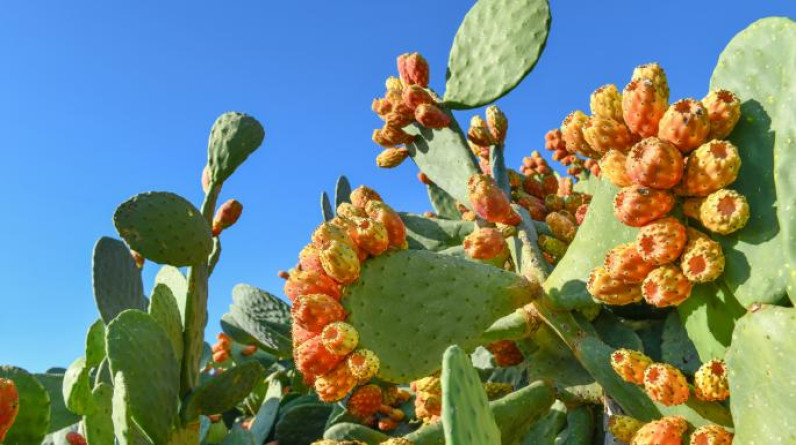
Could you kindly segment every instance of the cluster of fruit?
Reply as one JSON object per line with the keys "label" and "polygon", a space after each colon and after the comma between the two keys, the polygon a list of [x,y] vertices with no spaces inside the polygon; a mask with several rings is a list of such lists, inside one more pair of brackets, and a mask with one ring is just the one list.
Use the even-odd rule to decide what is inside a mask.
{"label": "cluster of fruit", "polygon": [[368,258],[380,255],[391,249],[403,249],[407,248],[406,229],[398,214],[384,202],[375,190],[362,186],[350,192],[350,203],[341,203],[337,210],[337,216],[319,226],[312,235],[312,242],[303,248],[299,256],[299,263],[288,275],[284,293],[292,300],[294,359],[297,367],[309,384],[313,384],[322,401],[331,402],[343,399],[355,386],[366,383],[378,373],[379,359],[372,351],[357,347],[359,336],[355,328],[346,322],[347,314],[340,302],[344,286],[354,283],[359,278],[361,263]]}
{"label": "cluster of fruit", "polygon": [[[681,444],[684,435],[688,429],[688,422],[681,416],[666,416],[658,420],[653,421],[646,424],[629,416],[615,415],[609,419],[608,429],[618,441],[632,445],[667,444]],[[734,435],[725,429],[715,424],[707,424],[698,428],[690,435],[689,445],[731,445]]]}
{"label": "cluster of fruit", "polygon": [[409,153],[405,147],[399,147],[413,141],[414,137],[402,129],[414,121],[426,128],[439,129],[449,126],[452,118],[441,107],[439,98],[428,88],[429,76],[429,67],[427,62],[419,53],[407,53],[399,56],[397,60],[399,78],[389,77],[386,82],[386,92],[383,98],[373,99],[372,108],[384,122],[382,128],[374,130],[372,140],[385,149],[377,158],[377,165],[384,168],[396,167],[408,157]]}
{"label": "cluster of fruit", "polygon": [[481,171],[485,174],[491,174],[491,169],[490,160],[491,152],[496,146],[501,150],[504,144],[508,129],[508,121],[505,115],[498,107],[493,105],[486,108],[485,112],[486,120],[479,115],[475,115],[471,118],[470,125],[467,134],[468,145],[474,155],[478,158]]}
{"label": "cluster of fruit", "polygon": [[[217,336],[217,341],[211,346],[212,357],[212,361],[217,364],[221,364],[229,360],[232,348],[232,340],[226,333],[219,333]],[[253,355],[257,350],[257,346],[253,345],[248,345],[240,351],[241,355],[245,357]],[[211,367],[209,363],[206,371],[209,371]]]}
{"label": "cluster of fruit", "polygon": [[[440,376],[436,374],[411,382],[409,387],[415,394],[414,407],[415,405],[415,416],[425,424],[436,422],[441,418],[442,406],[442,386]],[[496,400],[512,392],[514,389],[513,385],[507,383],[491,382],[484,382],[483,386],[489,400]]]}
{"label": "cluster of fruit", "polygon": [[365,425],[376,426],[382,431],[389,431],[397,428],[397,423],[405,419],[405,413],[396,407],[408,401],[412,397],[409,393],[393,385],[383,388],[375,384],[368,384],[359,387],[353,392],[346,403],[347,411]]}
{"label": "cluster of fruit", "polygon": [[587,285],[589,292],[598,300],[609,305],[625,305],[643,300],[656,307],[677,306],[689,297],[693,284],[713,281],[723,273],[724,258],[720,244],[696,229],[688,228],[678,219],[670,215],[678,203],[676,196],[683,197],[682,210],[685,215],[698,221],[711,232],[727,234],[742,228],[748,220],[749,208],[745,198],[734,190],[724,189],[737,178],[741,162],[737,147],[722,139],[730,133],[740,117],[740,102],[734,94],[725,90],[712,91],[704,100],[682,99],[668,107],[668,87],[665,73],[656,63],[637,67],[630,82],[621,95],[613,85],[604,86],[593,93],[591,98],[592,116],[587,118],[582,112],[571,113],[562,124],[562,133],[568,148],[586,156],[599,158],[602,176],[621,189],[614,200],[614,216],[625,225],[640,228],[634,242],[619,245],[607,253],[604,265],[596,267],[591,273]]}
{"label": "cluster of fruit", "polygon": [[[568,151],[566,143],[563,138],[563,135],[560,129],[551,129],[545,135],[545,148],[552,152],[552,159],[568,167],[567,172],[569,175],[578,176],[584,172],[584,168],[592,174],[599,177],[601,173],[599,164],[595,159],[589,158],[583,159],[579,157],[573,152]],[[539,152],[533,151],[531,159],[525,157],[523,163],[527,159],[533,163],[534,159],[533,154]],[[537,158],[542,158],[538,155]]]}

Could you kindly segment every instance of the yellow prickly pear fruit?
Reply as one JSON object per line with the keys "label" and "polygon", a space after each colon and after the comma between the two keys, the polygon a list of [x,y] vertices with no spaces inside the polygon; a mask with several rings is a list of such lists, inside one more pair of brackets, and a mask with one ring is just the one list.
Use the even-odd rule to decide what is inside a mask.
{"label": "yellow prickly pear fruit", "polygon": [[380,195],[374,190],[363,185],[362,185],[354,189],[350,194],[351,204],[356,207],[363,209],[365,209],[366,204],[370,201],[383,201]]}
{"label": "yellow prickly pear fruit", "polygon": [[718,278],[723,272],[725,265],[725,259],[721,244],[711,239],[706,235],[692,228],[687,229],[688,242],[681,258],[681,269],[688,280],[697,283],[711,282]]}
{"label": "yellow prickly pear fruit", "polygon": [[609,418],[608,426],[608,430],[616,439],[625,444],[629,444],[635,434],[644,424],[644,423],[632,417],[623,415],[614,415]]}
{"label": "yellow prickly pear fruit", "polygon": [[611,355],[611,365],[614,370],[624,381],[638,385],[644,385],[644,374],[647,367],[653,363],[652,359],[640,352],[623,348],[615,350]]}
{"label": "yellow prickly pear fruit", "polygon": [[690,392],[686,378],[678,369],[671,365],[663,363],[654,363],[646,368],[644,375],[644,386],[645,390],[651,399],[660,403],[666,406],[678,405],[687,402]]}
{"label": "yellow prickly pear fruit", "polygon": [[375,129],[372,136],[372,140],[379,145],[385,148],[391,148],[414,141],[414,136],[407,133],[398,127],[385,124],[381,129]]}
{"label": "yellow prickly pear fruit", "polygon": [[705,196],[727,186],[736,180],[741,166],[741,160],[737,148],[729,141],[713,140],[702,145],[689,156],[686,162],[682,182],[675,190],[676,194],[688,196]]}
{"label": "yellow prickly pear fruit", "polygon": [[710,92],[702,101],[708,113],[708,119],[710,123],[710,128],[709,139],[724,139],[730,134],[739,120],[740,116],[740,100],[735,94],[728,90],[719,89]]}
{"label": "yellow prickly pear fruit", "polygon": [[347,355],[355,349],[359,340],[359,335],[354,327],[347,323],[339,321],[331,323],[325,326],[321,333],[321,339],[324,346],[331,353],[339,356],[343,356]]}
{"label": "yellow prickly pear fruit", "polygon": [[396,91],[400,92],[404,90],[404,85],[398,77],[393,76],[389,76],[385,82],[385,87],[387,91]]}
{"label": "yellow prickly pear fruit", "polygon": [[401,249],[405,248],[406,242],[406,228],[398,213],[393,210],[389,205],[381,201],[371,200],[365,205],[365,210],[369,217],[374,221],[382,224],[386,229],[389,241],[389,245],[396,248]]}
{"label": "yellow prickly pear fruit", "polygon": [[667,264],[657,268],[650,272],[644,280],[641,286],[641,290],[643,297],[648,304],[660,308],[679,305],[689,297],[692,288],[692,284],[681,271],[680,268],[672,264]]}
{"label": "yellow prickly pear fruit", "polygon": [[335,224],[331,222],[324,222],[318,226],[311,236],[314,246],[320,251],[327,248],[333,240],[348,246],[354,248],[355,244],[346,227],[339,224]]}
{"label": "yellow prickly pear fruit", "polygon": [[694,378],[695,394],[700,400],[711,401],[722,401],[730,397],[726,366],[723,360],[713,359],[702,365],[697,371]]}
{"label": "yellow prickly pear fruit", "polygon": [[592,115],[613,120],[624,124],[622,110],[622,95],[614,84],[607,84],[600,87],[593,92],[590,97],[590,110]]}
{"label": "yellow prickly pear fruit", "polygon": [[664,97],[667,102],[669,98],[669,90],[667,77],[664,70],[658,63],[653,62],[647,64],[641,65],[635,68],[632,74],[632,80],[642,79],[643,78],[650,79],[653,83],[658,93]]}
{"label": "yellow prickly pear fruit", "polygon": [[359,278],[360,268],[359,258],[356,250],[349,245],[338,241],[333,240],[324,248],[320,252],[320,257],[321,263],[327,275],[336,281],[342,284],[349,284],[355,281]]}
{"label": "yellow prickly pear fruit", "polygon": [[592,157],[596,158],[600,156],[588,143],[583,133],[583,128],[589,118],[581,110],[576,110],[566,116],[561,125],[560,130],[568,152],[574,154],[579,154],[586,157]]}
{"label": "yellow prickly pear fruit", "polygon": [[748,202],[744,196],[734,190],[722,189],[708,195],[701,203],[699,207],[699,219],[703,226],[712,232],[724,235],[732,233],[744,227],[748,221],[750,215]]}
{"label": "yellow prickly pear fruit", "polygon": [[630,186],[633,182],[627,173],[626,166],[626,156],[622,151],[612,149],[607,151],[599,161],[599,166],[601,170],[601,175],[614,185],[614,186],[622,188]]}
{"label": "yellow prickly pear fruit", "polygon": [[336,212],[337,215],[345,218],[352,219],[356,217],[362,218],[366,218],[367,215],[363,208],[357,207],[352,204],[353,203],[343,202],[337,207]]}
{"label": "yellow prickly pear fruit", "polygon": [[347,360],[350,371],[359,382],[365,382],[376,376],[378,373],[380,365],[380,361],[374,352],[368,349],[358,349],[349,355],[346,360]]}
{"label": "yellow prickly pear fruit", "polygon": [[630,132],[623,122],[598,116],[592,116],[583,125],[582,132],[585,139],[593,151],[597,152],[601,155],[611,149],[616,149],[624,152],[630,148],[633,142]]}
{"label": "yellow prickly pear fruit", "polygon": [[398,148],[388,148],[384,150],[377,156],[376,161],[377,165],[382,168],[393,168],[399,166],[409,155],[409,151],[403,147]]}
{"label": "yellow prickly pear fruit", "polygon": [[471,119],[467,135],[469,141],[476,145],[482,147],[495,145],[496,141],[492,135],[486,121],[478,115],[474,115]]}
{"label": "yellow prickly pear fruit", "polygon": [[368,217],[353,217],[349,220],[353,223],[353,237],[356,244],[359,248],[368,254],[376,257],[388,249],[390,243],[388,230],[384,224]]}
{"label": "yellow prickly pear fruit", "polygon": [[498,107],[493,105],[488,107],[485,112],[486,116],[487,125],[494,141],[498,144],[504,144],[508,128],[508,121],[505,115]]}
{"label": "yellow prickly pear fruit", "polygon": [[331,371],[317,378],[314,384],[316,392],[320,400],[329,403],[341,400],[356,386],[357,380],[351,372],[346,361],[343,361]]}
{"label": "yellow prickly pear fruit", "polygon": [[399,437],[394,437],[396,438],[391,438],[385,441],[380,443],[380,445],[412,445],[414,444],[410,441],[406,439]]}
{"label": "yellow prickly pear fruit", "polygon": [[511,393],[514,389],[513,385],[508,383],[490,382],[484,382],[483,385],[489,401],[497,400],[502,397]]}
{"label": "yellow prickly pear fruit", "polygon": [[587,290],[595,299],[605,304],[612,305],[625,305],[641,301],[642,298],[640,286],[636,284],[627,283],[615,278],[608,274],[603,266],[599,266],[591,271],[587,283]]}

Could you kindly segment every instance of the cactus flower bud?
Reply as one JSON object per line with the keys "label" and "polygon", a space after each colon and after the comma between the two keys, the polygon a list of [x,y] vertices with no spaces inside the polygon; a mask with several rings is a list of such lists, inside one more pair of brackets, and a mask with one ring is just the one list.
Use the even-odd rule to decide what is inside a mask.
{"label": "cactus flower bud", "polygon": [[503,144],[506,137],[508,126],[508,121],[504,113],[496,106],[491,106],[486,109],[486,119],[490,134],[497,144]]}
{"label": "cactus flower bud", "polygon": [[388,148],[383,151],[377,156],[376,161],[377,165],[382,168],[393,168],[399,166],[409,155],[409,151],[405,148],[402,147],[398,148]]}
{"label": "cactus flower bud", "polygon": [[219,236],[223,230],[228,228],[235,224],[241,215],[243,207],[239,201],[232,199],[230,199],[220,206],[216,212],[213,220],[212,229],[213,236]]}
{"label": "cactus flower bud", "polygon": [[290,274],[288,272],[283,270],[279,270],[277,273],[277,276],[282,279],[284,280],[288,280],[290,278]]}
{"label": "cactus flower bud", "polygon": [[400,55],[397,59],[397,66],[401,82],[404,86],[415,85],[425,88],[428,86],[429,78],[429,67],[427,62],[418,52],[413,53],[407,53]]}
{"label": "cactus flower bud", "polygon": [[424,127],[435,129],[447,128],[450,123],[451,119],[449,115],[435,105],[431,104],[420,104],[415,110],[415,119]]}
{"label": "cactus flower bud", "polygon": [[430,185],[433,183],[432,182],[425,173],[421,172],[418,172],[417,177],[420,182],[425,185]]}

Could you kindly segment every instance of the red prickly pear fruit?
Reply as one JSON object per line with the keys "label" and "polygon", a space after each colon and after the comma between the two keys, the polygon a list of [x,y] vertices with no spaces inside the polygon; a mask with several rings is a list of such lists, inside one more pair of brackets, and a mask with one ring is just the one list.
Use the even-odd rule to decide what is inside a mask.
{"label": "red prickly pear fruit", "polygon": [[707,111],[710,124],[709,140],[718,139],[725,139],[732,131],[739,120],[740,116],[740,100],[735,94],[727,90],[719,89],[711,92],[701,101]]}
{"label": "red prickly pear fruit", "polygon": [[504,144],[508,128],[508,120],[504,113],[496,106],[492,105],[485,110],[487,125],[494,141],[498,144]]}
{"label": "red prickly pear fruit", "polygon": [[604,304],[620,306],[635,303],[642,300],[640,287],[636,284],[626,283],[608,274],[603,266],[598,266],[592,270],[587,281],[587,291],[597,300]]}
{"label": "red prickly pear fruit", "polygon": [[409,151],[405,148],[402,147],[398,148],[389,148],[384,150],[377,156],[376,161],[378,167],[383,168],[394,168],[398,166],[409,156]]}
{"label": "red prickly pear fruit", "polygon": [[356,207],[360,208],[364,210],[366,205],[370,201],[383,201],[380,195],[374,190],[363,185],[361,185],[352,191],[350,195],[351,204]]}
{"label": "red prickly pear fruit", "polygon": [[324,270],[328,276],[337,282],[344,285],[352,283],[359,278],[360,268],[360,257],[356,248],[341,242],[334,240],[324,248],[320,250],[320,259]]}
{"label": "red prickly pear fruit", "polygon": [[599,160],[599,164],[603,177],[607,178],[614,186],[622,188],[634,184],[627,172],[626,166],[627,156],[619,150],[608,150],[603,157]]}
{"label": "red prickly pear fruit", "polygon": [[325,222],[319,225],[313,233],[311,237],[314,244],[319,252],[327,248],[330,246],[333,240],[353,248],[356,246],[350,233],[349,228],[345,221],[338,219],[337,220]]}
{"label": "red prickly pear fruit", "polygon": [[639,253],[637,244],[634,242],[621,244],[615,247],[606,255],[604,264],[605,270],[611,277],[614,277],[626,283],[635,284],[642,282],[649,272],[653,270],[655,266],[645,261]]}
{"label": "red prickly pear fruit", "polygon": [[481,217],[491,222],[515,226],[521,222],[521,218],[512,208],[504,192],[498,187],[493,178],[487,175],[472,175],[468,181],[468,197],[473,210]]}
{"label": "red prickly pear fruit", "polygon": [[493,137],[486,122],[480,115],[474,115],[471,119],[469,128],[467,134],[468,140],[474,144],[481,147],[487,147],[497,144]]}
{"label": "red prickly pear fruit", "polygon": [[406,232],[406,228],[398,213],[393,210],[390,206],[383,202],[372,200],[367,203],[365,210],[369,217],[374,221],[382,224],[386,229],[389,241],[389,245],[399,249],[403,249],[407,247]]}
{"label": "red prickly pear fruit", "polygon": [[533,174],[526,177],[523,181],[522,186],[524,191],[530,195],[543,200],[546,195],[543,183],[543,179],[541,175]]}
{"label": "red prickly pear fruit", "polygon": [[598,153],[594,151],[585,138],[583,132],[583,128],[588,120],[588,116],[578,109],[566,116],[561,125],[560,130],[568,152],[572,154],[579,154],[586,157],[599,157]]}
{"label": "red prickly pear fruit", "polygon": [[686,229],[676,218],[670,217],[666,217],[654,221],[642,227],[637,233],[636,242],[637,249],[642,259],[646,262],[657,266],[673,262],[680,256],[687,242]]}
{"label": "red prickly pear fruit", "polygon": [[350,220],[353,224],[354,230],[353,235],[354,241],[361,250],[372,256],[378,256],[389,248],[390,241],[389,234],[385,225],[379,221],[366,217],[358,217],[354,216]]}
{"label": "red prickly pear fruit", "polygon": [[677,266],[670,264],[666,264],[655,269],[648,274],[641,286],[642,294],[646,302],[651,305],[660,308],[679,305],[689,297],[692,288],[692,284]]}
{"label": "red prickly pear fruit", "polygon": [[313,332],[305,329],[297,323],[292,323],[291,327],[292,333],[292,341],[294,349],[309,340],[320,335],[318,332]]}
{"label": "red prickly pear fruit", "polygon": [[614,200],[614,214],[617,219],[624,224],[633,227],[640,227],[645,225],[668,214],[674,206],[675,201],[673,195],[666,191],[658,190],[634,185],[622,189],[616,196]]}
{"label": "red prickly pear fruit", "polygon": [[665,112],[668,104],[668,99],[658,91],[653,81],[647,78],[639,78],[628,83],[622,94],[623,120],[631,132],[642,137],[649,137],[658,135],[659,123]]}
{"label": "red prickly pear fruit", "polygon": [[495,359],[495,363],[500,367],[508,367],[518,365],[524,361],[524,357],[521,351],[513,341],[509,340],[501,340],[487,345],[486,347],[493,355]]}
{"label": "red prickly pear fruit", "polygon": [[698,399],[706,401],[721,401],[725,400],[730,396],[726,365],[723,360],[713,359],[702,365],[695,374],[694,379],[695,394]]}
{"label": "red prickly pear fruit", "polygon": [[698,428],[692,433],[689,444],[692,445],[732,445],[734,434],[719,426],[714,424],[707,424]]}
{"label": "red prickly pear fruit", "polygon": [[140,269],[144,268],[143,267],[145,262],[145,258],[138,252],[134,250],[130,249],[130,251],[132,258],[133,258],[137,268]]}
{"label": "red prickly pear fruit", "polygon": [[464,238],[463,243],[464,250],[470,258],[481,260],[491,260],[497,258],[506,259],[508,252],[506,243],[500,230],[493,228],[479,228]]}
{"label": "red prickly pear fruit", "polygon": [[414,116],[418,123],[427,128],[436,129],[442,129],[448,127],[450,124],[451,120],[450,116],[437,106],[432,104],[422,104],[417,106]]}
{"label": "red prickly pear fruit", "polygon": [[627,156],[626,165],[626,172],[633,182],[640,185],[657,189],[669,189],[677,185],[683,176],[684,168],[684,161],[681,153],[674,145],[654,137],[649,137],[635,144]]}
{"label": "red prickly pear fruit", "polygon": [[638,430],[630,441],[630,445],[682,445],[682,436],[688,430],[688,425],[685,419],[679,416],[668,416],[646,424]]}
{"label": "red prickly pear fruit", "polygon": [[360,383],[368,381],[377,375],[380,367],[380,360],[372,350],[361,348],[348,355],[347,360],[348,366],[351,373]]}
{"label": "red prickly pear fruit", "polygon": [[543,221],[547,213],[544,203],[544,201],[534,196],[532,196],[520,190],[517,190],[512,192],[514,202],[524,208],[528,211],[532,219],[539,221]]}
{"label": "red prickly pear fruit", "polygon": [[[543,198],[549,195],[554,194],[558,194],[559,183],[558,179],[555,175],[551,174],[544,174],[542,177],[542,185],[544,194]],[[545,160],[539,158],[543,161]]]}
{"label": "red prickly pear fruit", "polygon": [[576,223],[578,226],[582,225],[584,221],[588,211],[589,205],[587,204],[583,204],[578,207],[578,208],[575,213]]}
{"label": "red prickly pear fruit", "polygon": [[66,440],[69,445],[87,445],[87,442],[84,436],[79,433],[74,431],[70,431],[70,432],[66,434]]}
{"label": "red prickly pear fruit", "polygon": [[729,185],[736,180],[741,166],[741,160],[737,148],[728,141],[713,140],[701,146],[690,155],[686,162],[682,183],[674,190],[678,194],[688,196],[706,196]]}
{"label": "red prickly pear fruit", "polygon": [[377,385],[373,384],[369,384],[360,387],[353,391],[352,395],[346,403],[346,409],[355,417],[361,420],[365,420],[376,414],[382,405],[382,389]]}
{"label": "red prickly pear fruit", "polygon": [[642,422],[629,416],[621,415],[614,415],[610,416],[607,429],[618,441],[627,444],[631,442],[633,435],[645,424]]}
{"label": "red prickly pear fruit", "polygon": [[426,104],[434,104],[435,102],[434,98],[422,87],[418,85],[411,85],[403,90],[402,97],[403,103],[413,114],[419,105]]}
{"label": "red prickly pear fruit", "polygon": [[258,349],[256,345],[249,345],[241,350],[241,355],[245,357],[247,357],[252,355],[256,353]]}
{"label": "red prickly pear fruit", "polygon": [[344,322],[333,322],[324,327],[321,336],[323,345],[333,354],[341,356],[346,356],[356,348],[359,340],[359,335],[355,328],[349,324]]}
{"label": "red prickly pear fruit", "polygon": [[[704,227],[712,232],[726,235],[741,229],[747,224],[750,214],[748,202],[744,196],[733,190],[726,189],[722,189],[712,193],[702,200],[696,201],[698,204],[698,218]],[[686,206],[695,207],[691,200],[687,200],[684,204],[684,214]],[[687,216],[694,217],[690,214],[686,213]]]}
{"label": "red prickly pear fruit", "polygon": [[553,129],[548,131],[545,135],[545,148],[552,151],[566,151],[567,148],[565,140],[563,138],[563,132],[559,129]]}
{"label": "red prickly pear fruit", "polygon": [[710,129],[707,112],[701,102],[691,98],[680,100],[671,105],[660,120],[658,133],[658,137],[671,143],[684,153],[688,153],[703,144],[707,139]]}
{"label": "red prickly pear fruit", "polygon": [[19,410],[19,395],[15,383],[11,379],[0,378],[0,443],[4,440],[6,434],[14,423]]}
{"label": "red prickly pear fruit", "polygon": [[644,64],[636,67],[632,73],[631,80],[636,80],[645,78],[651,80],[655,87],[657,92],[661,95],[668,101],[670,96],[667,77],[662,67],[657,63],[653,62],[653,63]]}
{"label": "red prickly pear fruit", "polygon": [[568,244],[572,242],[577,231],[577,227],[570,217],[569,217],[562,212],[552,212],[546,216],[545,221],[555,237],[563,241]]}
{"label": "red prickly pear fruit", "polygon": [[340,303],[333,298],[322,294],[311,294],[307,295],[303,295],[296,299],[291,310],[293,321],[305,329],[314,332],[321,332],[325,326],[331,323],[344,320],[346,316],[346,312]]}
{"label": "red prickly pear fruit", "polygon": [[320,400],[329,403],[341,400],[356,386],[357,380],[350,371],[346,361],[343,361],[329,372],[322,375],[316,379],[314,384],[316,392]]}
{"label": "red prickly pear fruit", "polygon": [[230,227],[235,224],[241,215],[243,208],[241,203],[234,199],[230,199],[220,206],[217,210],[213,219],[212,228],[213,236],[218,236],[225,229]]}
{"label": "red prickly pear fruit", "polygon": [[623,123],[622,105],[622,96],[615,85],[611,84],[606,84],[595,90],[590,96],[590,110],[592,115],[607,119],[611,119],[619,123]]}
{"label": "red prickly pear fruit", "polygon": [[404,53],[397,58],[397,66],[401,82],[406,87],[413,85],[417,85],[423,88],[428,87],[429,77],[429,64],[418,52],[412,53]]}
{"label": "red prickly pear fruit", "polygon": [[391,148],[414,141],[414,136],[407,133],[399,127],[391,126],[386,124],[380,129],[373,130],[372,140],[379,145],[385,148]]}
{"label": "red prickly pear fruit", "polygon": [[324,346],[320,336],[309,339],[294,349],[294,359],[297,369],[306,376],[313,378],[328,373],[340,364],[344,362],[344,356],[339,356],[332,353]]}
{"label": "red prickly pear fruit", "polygon": [[652,359],[640,352],[623,348],[621,348],[614,351],[611,355],[611,365],[615,372],[626,382],[633,383],[637,385],[644,385],[644,374],[647,367],[653,363]]}
{"label": "red prickly pear fruit", "polygon": [[284,287],[284,292],[293,303],[302,295],[315,294],[324,294],[336,300],[340,299],[340,286],[333,280],[323,273],[309,270],[302,270],[291,273]]}
{"label": "red prickly pear fruit", "polygon": [[320,260],[320,255],[318,250],[314,244],[308,244],[299,252],[299,263],[302,271],[310,271],[323,273],[323,269]]}
{"label": "red prickly pear fruit", "polygon": [[666,406],[678,405],[687,402],[690,394],[688,383],[685,377],[678,369],[671,365],[663,363],[654,363],[647,367],[644,374],[644,384],[645,390],[651,399]]}
{"label": "red prickly pear fruit", "polygon": [[632,138],[629,130],[623,122],[607,118],[596,116],[592,116],[584,123],[582,131],[585,139],[592,149],[601,155],[611,149],[616,149],[622,151],[627,151],[633,143]]}

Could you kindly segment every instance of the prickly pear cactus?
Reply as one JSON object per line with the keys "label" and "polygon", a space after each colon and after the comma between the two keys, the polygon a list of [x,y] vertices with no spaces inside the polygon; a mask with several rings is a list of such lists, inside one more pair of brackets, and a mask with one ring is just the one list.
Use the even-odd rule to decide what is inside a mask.
{"label": "prickly pear cactus", "polygon": [[211,130],[208,145],[208,165],[210,172],[210,179],[212,183],[221,184],[262,144],[265,134],[263,127],[257,120],[247,114],[235,112],[228,112],[218,117]]}

